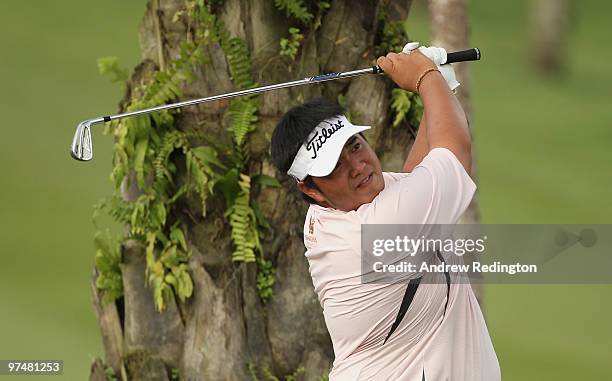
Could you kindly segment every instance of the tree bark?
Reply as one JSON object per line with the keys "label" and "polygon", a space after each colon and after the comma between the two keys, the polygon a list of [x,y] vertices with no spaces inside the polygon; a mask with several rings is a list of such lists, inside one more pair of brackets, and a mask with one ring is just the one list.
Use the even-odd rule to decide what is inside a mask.
{"label": "tree bark", "polygon": [[[123,356],[123,337],[122,326],[117,307],[115,303],[110,303],[106,304],[102,302],[101,292],[96,286],[97,271],[94,268],[90,284],[92,292],[92,299],[97,319],[100,325],[103,344],[105,352],[105,362],[115,370],[125,372],[122,356]],[[95,369],[98,373],[101,362],[98,364],[92,364],[92,375]]]}
{"label": "tree bark", "polygon": [[533,67],[541,73],[548,74],[558,74],[562,71],[565,57],[569,24],[570,4],[568,0],[535,0],[530,2],[530,54]]}
{"label": "tree bark", "polygon": [[[429,7],[431,20],[432,38],[432,45],[442,47],[449,51],[458,51],[471,48],[469,41],[470,27],[467,0],[429,0]],[[453,64],[457,79],[462,84],[457,90],[456,95],[466,114],[471,129],[472,129],[471,78],[468,62]],[[460,218],[460,223],[475,224],[480,223],[480,215],[478,199],[478,193],[476,193],[464,215]],[[483,289],[481,283],[472,283],[472,287],[481,307],[484,308],[483,299]],[[472,156],[471,177],[477,184],[477,163],[473,143]],[[471,275],[472,279],[482,279],[478,272]],[[466,261],[473,261],[473,256],[466,256]]]}
{"label": "tree bark", "polygon": [[[307,207],[293,181],[273,167],[269,155],[269,138],[278,120],[291,107],[319,95],[335,101],[342,94],[356,124],[367,123],[373,127],[366,135],[387,171],[399,171],[413,141],[410,129],[390,129],[391,116],[389,110],[391,82],[383,76],[372,75],[353,80],[341,80],[259,94],[257,129],[248,136],[249,161],[247,166],[249,175],[264,174],[278,178],[284,187],[252,187],[251,196],[271,224],[273,233],[265,236],[262,243],[265,257],[273,262],[277,272],[273,298],[264,303],[259,297],[256,286],[257,265],[231,262],[232,247],[222,195],[214,195],[208,200],[206,218],[201,217],[201,207],[196,195],[188,195],[175,206],[171,216],[187,226],[186,237],[193,254],[188,264],[194,285],[193,296],[181,303],[176,297],[161,314],[155,311],[151,289],[145,286],[144,244],[132,240],[123,244],[121,266],[124,290],[120,327],[110,327],[100,318],[104,338],[122,333],[123,344],[120,351],[113,340],[103,340],[108,362],[120,376],[123,363],[129,380],[169,380],[177,369],[181,380],[251,380],[247,364],[253,364],[260,375],[264,367],[281,379],[301,366],[306,370],[298,379],[315,380],[327,374],[334,356],[321,308],[313,289],[304,252],[302,230]],[[243,38],[250,52],[253,79],[262,86],[321,73],[351,70],[370,66],[375,62],[374,45],[380,23],[376,16],[383,5],[391,17],[400,18],[408,12],[411,0],[385,2],[334,0],[323,16],[321,26],[315,30],[311,25],[299,25],[304,35],[297,57],[292,61],[280,55],[279,39],[288,35],[288,28],[299,23],[275,8],[274,1],[226,0],[215,5],[214,12],[231,36]],[[143,57],[130,82],[124,105],[137,84],[178,57],[180,44],[193,26],[171,20],[184,5],[182,0],[150,0],[140,30],[140,41]],[[234,90],[225,55],[217,42],[205,46],[207,63],[197,70],[194,80],[183,88],[183,99],[191,99]],[[229,103],[220,101],[182,109],[175,126],[182,131],[200,131],[218,141],[227,141],[225,112]],[[122,191],[126,200],[136,200],[138,189],[125,186]],[[306,3],[316,11],[315,1]],[[101,364],[96,364],[97,375]]]}

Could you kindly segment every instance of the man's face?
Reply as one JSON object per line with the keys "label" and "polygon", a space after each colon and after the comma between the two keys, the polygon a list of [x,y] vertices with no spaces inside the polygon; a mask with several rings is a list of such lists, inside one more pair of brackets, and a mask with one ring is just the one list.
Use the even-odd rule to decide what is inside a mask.
{"label": "man's face", "polygon": [[351,137],[345,145],[335,168],[327,177],[313,177],[313,180],[320,190],[309,188],[302,182],[297,183],[300,190],[324,206],[344,211],[354,210],[363,204],[370,203],[384,188],[384,182],[380,162],[374,151],[362,137],[358,134]]}

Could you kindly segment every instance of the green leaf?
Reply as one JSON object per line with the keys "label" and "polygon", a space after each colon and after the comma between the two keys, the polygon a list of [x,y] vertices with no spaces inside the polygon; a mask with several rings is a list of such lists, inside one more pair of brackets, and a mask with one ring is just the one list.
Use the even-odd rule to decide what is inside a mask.
{"label": "green leaf", "polygon": [[155,260],[154,254],[154,250],[156,241],[156,236],[155,232],[148,232],[146,238],[147,245],[146,249],[147,269],[147,270],[152,267]]}
{"label": "green leaf", "polygon": [[182,250],[187,250],[187,245],[183,231],[179,228],[174,226],[171,230],[170,235],[170,239],[174,242],[181,245],[180,246],[184,249]]}
{"label": "green leaf", "polygon": [[409,111],[411,106],[411,101],[408,92],[404,90],[396,88],[392,90],[392,98],[391,107],[395,114],[395,117],[392,126],[395,127],[399,125],[402,122]]}
{"label": "green leaf", "polygon": [[167,216],[167,213],[166,208],[163,202],[154,202],[151,209],[152,209],[152,213],[155,218],[155,221],[154,226],[163,227],[165,224]]}
{"label": "green leaf", "polygon": [[226,205],[228,209],[232,206],[240,191],[238,170],[235,167],[227,172],[224,176],[220,177],[216,184],[216,188],[220,190],[225,197]]}
{"label": "green leaf", "polygon": [[101,273],[105,273],[110,272],[114,269],[109,259],[100,251],[98,251],[95,257],[95,263],[96,269]]}
{"label": "green leaf", "polygon": [[145,189],[145,184],[144,167],[145,157],[148,145],[148,138],[144,138],[139,140],[136,144],[135,151],[134,167],[137,177],[138,184],[141,189]]}
{"label": "green leaf", "polygon": [[178,283],[176,277],[172,274],[168,273],[170,274],[166,274],[164,281],[169,284],[170,284],[176,288]]}
{"label": "green leaf", "polygon": [[274,177],[269,176],[264,174],[259,174],[252,177],[252,182],[266,186],[277,188],[280,188],[281,186],[280,182]]}
{"label": "green leaf", "polygon": [[193,146],[192,151],[196,157],[206,164],[213,164],[218,166],[219,168],[223,169],[227,168],[217,159],[217,153],[215,149],[209,146],[199,146],[194,148]]}
{"label": "green leaf", "polygon": [[285,10],[287,15],[295,18],[305,24],[307,24],[314,16],[310,13],[302,0],[275,0],[275,6],[280,10]]}
{"label": "green leaf", "polygon": [[156,309],[160,312],[164,310],[165,306],[164,304],[163,291],[163,286],[166,285],[162,283],[162,284],[154,286],[154,300]]}
{"label": "green leaf", "polygon": [[170,268],[176,266],[178,263],[177,254],[176,256],[177,251],[177,247],[175,245],[171,245],[166,248],[165,248],[160,257],[160,258],[162,262],[165,266]]}
{"label": "green leaf", "polygon": [[188,272],[183,270],[180,274],[179,279],[179,297],[183,302],[188,296],[189,298],[192,294],[193,290],[193,284],[190,276]]}
{"label": "green leaf", "polygon": [[120,66],[120,61],[118,57],[112,56],[98,58],[97,63],[99,73],[103,75],[107,75],[111,77],[111,82],[120,84],[121,88],[125,88],[128,77],[128,70]]}

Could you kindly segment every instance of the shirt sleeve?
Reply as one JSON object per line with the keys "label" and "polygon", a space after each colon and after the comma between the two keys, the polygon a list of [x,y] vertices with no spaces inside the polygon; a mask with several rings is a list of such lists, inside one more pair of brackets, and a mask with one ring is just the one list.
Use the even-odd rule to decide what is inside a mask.
{"label": "shirt sleeve", "polygon": [[370,204],[366,204],[357,210],[363,222],[369,224],[455,224],[468,206],[476,189],[476,185],[454,154],[446,148],[433,148],[418,166],[409,175],[389,184],[379,194]]}

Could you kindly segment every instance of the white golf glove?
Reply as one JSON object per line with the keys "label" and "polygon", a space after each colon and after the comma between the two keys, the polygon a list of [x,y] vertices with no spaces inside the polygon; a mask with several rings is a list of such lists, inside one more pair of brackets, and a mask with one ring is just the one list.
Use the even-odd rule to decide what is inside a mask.
{"label": "white golf glove", "polygon": [[417,49],[431,60],[436,65],[446,81],[450,89],[454,92],[455,90],[460,84],[456,79],[455,73],[451,64],[443,65],[447,60],[447,53],[445,49],[436,47],[419,47],[419,42],[410,42],[403,48],[402,52],[409,54],[413,50]]}

